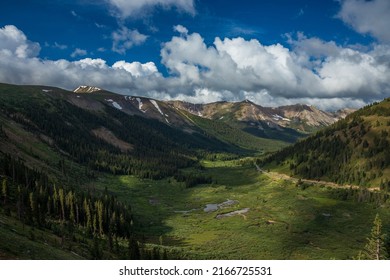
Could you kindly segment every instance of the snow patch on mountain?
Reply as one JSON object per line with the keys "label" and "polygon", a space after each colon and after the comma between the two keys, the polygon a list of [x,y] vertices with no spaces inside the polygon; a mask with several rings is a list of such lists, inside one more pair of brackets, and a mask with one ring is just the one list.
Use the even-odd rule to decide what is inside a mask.
{"label": "snow patch on mountain", "polygon": [[112,105],[116,108],[120,110],[124,109],[116,102],[113,102]]}
{"label": "snow patch on mountain", "polygon": [[164,115],[159,106],[155,100],[150,100],[150,101],[159,112],[163,117]]}
{"label": "snow patch on mountain", "polygon": [[122,110],[123,109],[118,103],[111,99],[106,99],[106,101],[111,103],[113,106],[114,107],[117,109]]}
{"label": "snow patch on mountain", "polygon": [[292,121],[290,119],[286,118],[283,117],[277,114],[274,114],[273,117],[273,119],[277,121],[281,120],[288,121]]}
{"label": "snow patch on mountain", "polygon": [[94,92],[102,90],[101,89],[97,87],[87,86],[83,85],[85,86],[80,86],[73,91],[76,93],[90,93]]}
{"label": "snow patch on mountain", "polygon": [[143,104],[142,100],[140,98],[136,98],[137,101],[139,106],[138,105],[139,110],[143,112],[144,113],[146,112],[142,110]]}

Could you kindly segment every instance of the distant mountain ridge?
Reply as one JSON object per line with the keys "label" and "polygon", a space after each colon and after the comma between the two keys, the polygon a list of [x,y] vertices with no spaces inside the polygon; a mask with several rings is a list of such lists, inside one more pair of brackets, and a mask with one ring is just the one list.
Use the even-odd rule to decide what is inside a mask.
{"label": "distant mountain ridge", "polygon": [[[345,109],[331,113],[320,110],[313,106],[300,104],[276,107],[264,107],[247,100],[239,102],[233,102],[223,101],[204,104],[196,104],[183,101],[162,101],[144,97],[132,96],[125,96],[109,92],[93,86],[80,86],[73,92],[83,94],[90,93],[106,95],[104,102],[131,115],[139,115],[148,118],[156,119],[169,125],[177,127],[189,131],[193,130],[194,126],[194,116],[203,118],[223,123],[250,134],[262,138],[280,140],[291,143],[302,137],[319,129],[327,126],[343,118],[348,114],[354,111],[353,109]],[[83,102],[79,96],[79,101],[75,100],[75,105],[78,106]]]}
{"label": "distant mountain ridge", "polygon": [[206,104],[195,104],[179,101],[168,101],[168,103],[179,109],[185,110],[193,114],[203,117],[215,120],[216,119],[222,120],[226,118],[229,119],[235,119],[236,121],[253,123],[250,125],[256,125],[261,129],[261,125],[268,125],[269,127],[290,128],[296,129],[305,132],[310,132],[319,128],[327,126],[346,116],[346,112],[351,113],[355,109],[345,109],[331,113],[320,110],[313,106],[300,104],[276,107],[264,107],[247,100],[239,102],[228,102],[224,101]]}

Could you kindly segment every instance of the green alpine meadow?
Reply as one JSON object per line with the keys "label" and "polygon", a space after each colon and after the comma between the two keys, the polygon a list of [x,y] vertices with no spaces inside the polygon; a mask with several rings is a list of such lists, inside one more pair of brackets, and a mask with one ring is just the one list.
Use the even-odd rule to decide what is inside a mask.
{"label": "green alpine meadow", "polygon": [[[154,114],[135,113],[138,97],[131,98],[101,90],[90,93],[78,93],[51,87],[0,84],[0,110],[1,231],[0,257],[4,259],[357,259],[386,258],[389,244],[386,237],[389,226],[389,173],[388,130],[390,119],[389,99],[365,107],[324,128],[314,128],[318,132],[311,133],[287,128],[292,138],[299,135],[297,143],[292,144],[283,136],[278,140],[273,139],[276,130],[269,139],[246,131],[245,123],[233,117],[248,102],[228,104],[229,111],[222,112],[213,105],[216,114],[231,115],[230,120],[203,118],[170,103],[143,98],[143,106],[155,110]],[[158,120],[160,110],[170,116],[171,122]],[[376,255],[370,251],[376,243],[382,249]],[[381,222],[380,232],[372,233],[372,227]]]}
{"label": "green alpine meadow", "polygon": [[[181,278],[220,276],[240,279],[244,276],[263,276],[306,279],[335,277],[359,279],[376,278],[390,274],[384,262],[370,262],[390,259],[390,0],[239,0],[50,0],[3,0],[0,6],[0,260],[27,260],[0,262],[0,277],[8,279],[46,277],[113,279],[117,276],[168,276]],[[87,260],[109,260],[101,263]],[[49,264],[45,260],[61,260]]]}

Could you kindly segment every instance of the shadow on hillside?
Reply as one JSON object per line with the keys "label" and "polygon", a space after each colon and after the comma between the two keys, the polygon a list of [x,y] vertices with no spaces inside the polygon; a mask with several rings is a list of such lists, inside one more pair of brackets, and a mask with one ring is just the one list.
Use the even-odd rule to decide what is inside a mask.
{"label": "shadow on hillside", "polygon": [[[330,192],[311,192],[314,196],[307,200],[302,201],[295,210],[296,213],[301,214],[288,221],[289,225],[288,229],[289,233],[288,238],[282,241],[285,246],[285,252],[289,252],[286,256],[287,259],[320,259],[324,260],[335,259],[353,259],[364,246],[372,225],[371,224],[375,211],[371,205],[356,202],[352,200],[343,201],[333,197]],[[317,188],[313,186],[309,188]]]}
{"label": "shadow on hillside", "polygon": [[174,204],[180,195],[180,200],[186,201],[185,193],[179,190],[181,187],[176,183],[172,185],[168,179],[156,181],[155,180],[141,179],[131,176],[120,176],[104,175],[96,181],[86,186],[89,189],[94,189],[98,191],[103,191],[107,188],[107,192],[116,196],[121,201],[128,203],[132,210],[135,230],[141,242],[161,245],[161,241],[166,246],[184,246],[185,242],[181,239],[168,235],[173,229],[164,222],[172,215],[175,215],[175,210],[180,207]]}

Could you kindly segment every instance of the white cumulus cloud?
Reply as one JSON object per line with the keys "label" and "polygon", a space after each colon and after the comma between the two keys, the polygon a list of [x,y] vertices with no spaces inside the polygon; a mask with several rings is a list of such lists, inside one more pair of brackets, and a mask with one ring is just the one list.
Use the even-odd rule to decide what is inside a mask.
{"label": "white cumulus cloud", "polygon": [[265,46],[257,40],[246,40],[242,38],[224,39],[216,38],[213,45],[207,46],[200,34],[194,33],[186,36],[175,37],[165,44],[161,52],[162,61],[169,71],[184,85],[190,85],[192,94],[195,94],[194,88],[206,88],[213,91],[226,92],[235,92],[237,96],[242,91],[256,93],[265,90],[274,97],[293,98],[335,98],[339,97],[369,100],[375,98],[381,98],[390,94],[390,59],[390,47],[386,45],[379,45],[366,52],[347,47],[338,46],[335,42],[326,42],[316,38],[308,38],[303,34],[298,34],[296,39],[289,39],[293,49],[289,49],[279,44]]}
{"label": "white cumulus cloud", "polygon": [[298,103],[312,104],[321,108],[334,110],[344,107],[358,107],[370,102],[382,99],[390,95],[390,46],[377,44],[368,49],[342,46],[316,38],[306,37],[302,32],[289,37],[289,48],[280,44],[266,45],[257,40],[246,40],[242,38],[215,38],[213,44],[207,45],[199,33],[190,33],[184,26],[174,28],[181,31],[179,36],[175,36],[169,41],[162,45],[161,51],[162,65],[168,70],[168,76],[161,73],[154,62],[143,63],[136,61],[129,62],[122,60],[110,65],[103,59],[95,58],[86,58],[76,61],[39,59],[39,45],[28,40],[22,31],[13,26],[0,28],[0,82],[19,84],[38,84],[72,89],[80,85],[87,84],[124,94],[148,96],[158,99],[180,99],[192,102],[210,102],[222,100],[238,101],[248,99],[265,106],[273,106]]}
{"label": "white cumulus cloud", "polygon": [[[134,92],[142,92],[137,90],[143,88],[147,91],[151,91],[157,87],[155,82],[148,83],[148,76],[158,71],[153,62],[143,64],[136,62],[126,64],[125,62],[118,62],[111,66],[107,64],[105,60],[97,58],[98,59],[87,58],[75,61],[69,61],[64,59],[56,60],[47,60],[38,58],[39,50],[39,44],[28,41],[24,33],[14,26],[7,26],[0,29],[0,82],[19,84],[36,84],[61,87],[69,90],[83,84],[91,84],[117,92],[130,94]],[[131,71],[126,70],[128,67]]]}
{"label": "white cumulus cloud", "polygon": [[81,56],[86,56],[88,54],[86,50],[78,48],[77,48],[71,53],[71,57],[76,58],[74,57]]}
{"label": "white cumulus cloud", "polygon": [[107,69],[108,67],[105,60],[101,59],[96,59],[87,58],[74,62],[75,65],[79,66],[83,69],[88,69],[86,68],[93,69]]}
{"label": "white cumulus cloud", "polygon": [[325,42],[319,38],[315,37],[308,38],[304,33],[298,32],[296,35],[296,40],[292,34],[287,34],[289,44],[294,47],[296,52],[299,52],[300,55],[306,55],[310,57],[320,58],[323,57],[334,56],[338,54],[342,49],[333,41]]}
{"label": "white cumulus cloud", "polygon": [[0,50],[16,56],[16,57],[21,58],[33,57],[39,54],[41,48],[38,43],[34,43],[29,41],[24,33],[16,27],[12,25],[7,25],[0,29]]}
{"label": "white cumulus cloud", "polygon": [[112,33],[112,37],[113,41],[112,50],[116,52],[121,54],[125,54],[127,50],[131,49],[133,46],[137,46],[142,44],[147,40],[148,36],[140,33],[137,29],[131,30],[126,27],[122,26],[121,28],[117,30]]}
{"label": "white cumulus cloud", "polygon": [[139,62],[135,62],[129,63],[125,61],[116,61],[118,62],[114,63],[112,67],[115,69],[121,69],[126,71],[132,74],[132,76],[137,77],[142,77],[151,75],[155,74],[159,75],[156,65],[152,62],[148,62],[144,64],[143,64]]}
{"label": "white cumulus cloud", "polygon": [[188,33],[188,29],[185,27],[181,25],[177,25],[173,27],[174,31],[179,32],[181,34],[187,35]]}
{"label": "white cumulus cloud", "polygon": [[381,41],[384,42],[390,43],[390,34],[389,30],[390,22],[390,0],[373,0],[369,1],[363,0],[342,0],[342,4],[340,12],[338,13],[338,17],[358,32],[364,34],[369,34]]}

